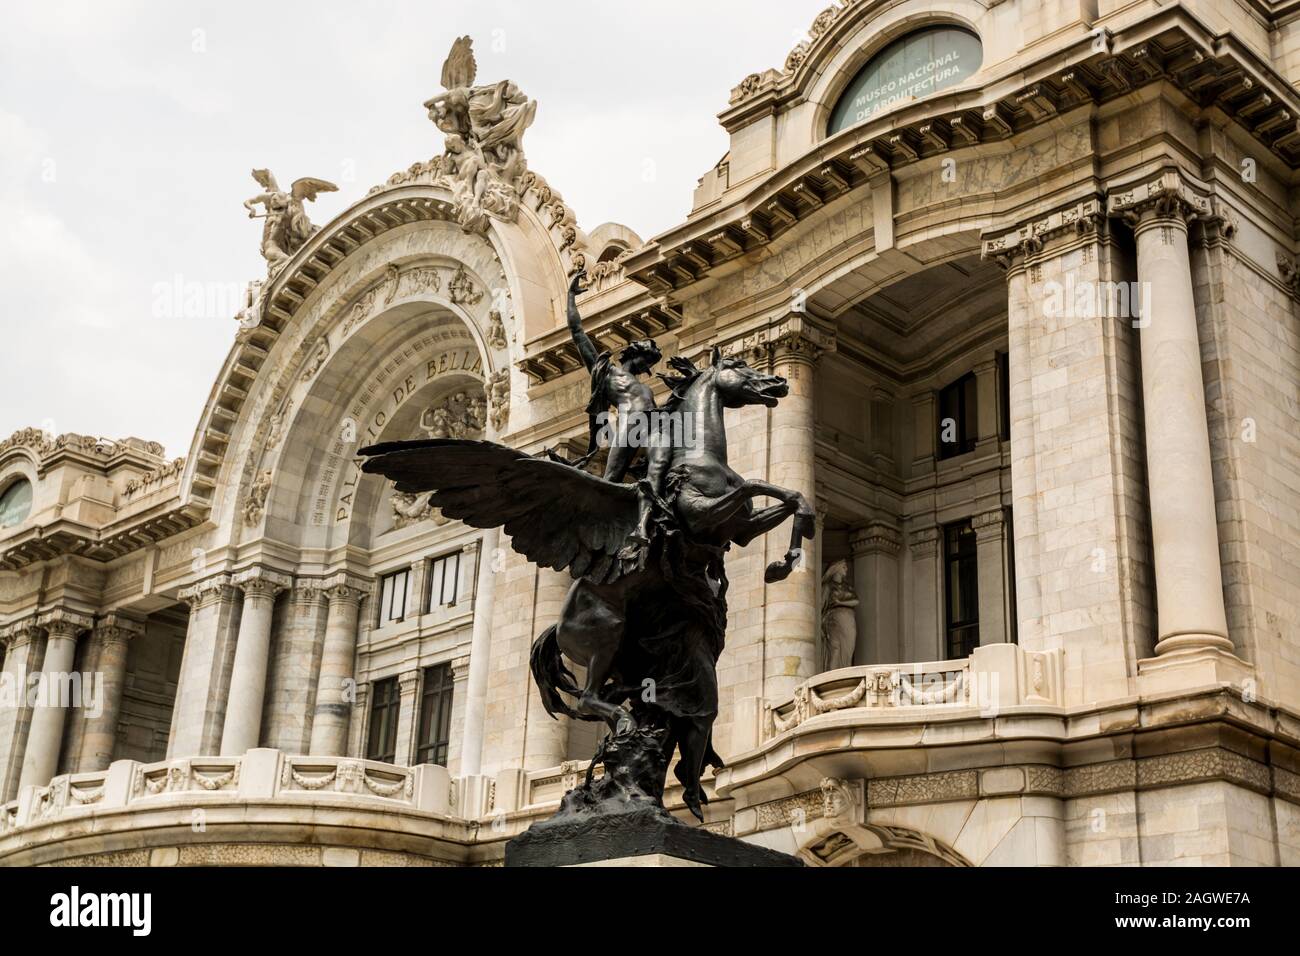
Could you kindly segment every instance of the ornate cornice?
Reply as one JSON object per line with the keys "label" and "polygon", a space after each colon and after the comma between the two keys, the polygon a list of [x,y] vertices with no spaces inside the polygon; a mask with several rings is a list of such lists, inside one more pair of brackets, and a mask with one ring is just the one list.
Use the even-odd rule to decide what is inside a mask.
{"label": "ornate cornice", "polygon": [[[617,355],[619,351],[632,341],[654,337],[678,329],[682,323],[682,316],[680,312],[659,302],[638,305],[629,311],[605,316],[600,321],[589,326],[586,330],[599,347]],[[566,327],[546,335],[532,344],[530,353],[517,363],[517,367],[527,375],[533,384],[545,383],[582,368],[582,361]]]}
{"label": "ornate cornice", "polygon": [[[1181,8],[1171,7],[1128,25],[1096,46],[1092,34],[1020,68],[1021,86],[1009,77],[992,76],[983,88],[958,90],[911,103],[829,137],[805,157],[771,173],[744,194],[710,214],[698,216],[647,244],[628,259],[626,273],[660,296],[694,284],[719,265],[762,247],[836,198],[904,165],[1007,139],[1082,106],[1093,106],[1126,96],[1151,83],[1167,82],[1204,110],[1221,110],[1290,167],[1300,167],[1300,98],[1253,52],[1229,34],[1214,36]],[[799,100],[810,62],[822,55],[810,46],[790,73],[782,76],[773,71],[751,75],[722,119],[729,128],[743,126],[755,116]],[[831,44],[856,25],[841,16],[818,43]]]}

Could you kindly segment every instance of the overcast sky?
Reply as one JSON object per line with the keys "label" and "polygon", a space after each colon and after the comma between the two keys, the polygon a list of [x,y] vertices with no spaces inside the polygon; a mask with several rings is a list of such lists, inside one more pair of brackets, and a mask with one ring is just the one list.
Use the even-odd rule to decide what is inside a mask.
{"label": "overcast sky", "polygon": [[715,118],[746,73],[778,66],[828,0],[660,0],[653,2],[302,2],[226,0],[222,3],[41,0],[5,6],[0,34],[0,281],[4,343],[0,350],[0,438],[28,425],[116,438],[132,435],[163,442],[172,457],[186,453],[204,402],[237,329],[232,312],[162,292],[200,282],[214,306],[224,306],[219,293],[265,274],[258,250],[261,224],[248,219],[240,203],[258,190],[248,170],[268,166],[284,185],[301,176],[323,177],[341,187],[309,208],[314,221],[323,224],[397,170],[442,152],[441,135],[426,117],[422,102],[439,90],[440,67],[456,35],[473,36],[480,83],[513,78],[540,108],[523,142],[530,164],[560,190],[585,230],[615,219],[647,238],[683,219],[696,181],[727,149],[727,138]]}

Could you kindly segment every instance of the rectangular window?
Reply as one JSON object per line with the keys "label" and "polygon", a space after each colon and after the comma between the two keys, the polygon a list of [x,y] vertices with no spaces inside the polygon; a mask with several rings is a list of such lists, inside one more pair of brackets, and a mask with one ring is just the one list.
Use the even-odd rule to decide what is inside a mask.
{"label": "rectangular window", "polygon": [[998,389],[999,401],[999,434],[1002,441],[1010,441],[1010,423],[1011,419],[1010,398],[1009,367],[1009,353],[998,353],[997,358]]}
{"label": "rectangular window", "polygon": [[398,681],[396,677],[376,681],[373,685],[367,749],[366,753],[368,759],[391,763],[395,763],[396,751],[397,727],[400,705]]}
{"label": "rectangular window", "polygon": [[451,724],[453,681],[450,664],[441,664],[424,668],[420,706],[417,751],[417,763],[428,763],[446,766]]}
{"label": "rectangular window", "polygon": [[460,568],[460,552],[455,552],[432,560],[429,565],[429,582],[428,605],[431,611],[436,608],[453,606],[457,603]]}
{"label": "rectangular window", "polygon": [[946,617],[946,659],[959,659],[969,657],[979,642],[978,627],[978,592],[976,535],[969,520],[944,526],[944,565]]}
{"label": "rectangular window", "polygon": [[976,385],[976,376],[971,372],[939,391],[937,458],[945,459],[974,450],[978,432]]}
{"label": "rectangular window", "polygon": [[381,580],[381,591],[378,623],[380,627],[390,622],[403,620],[406,613],[408,597],[410,572],[409,567],[383,576]]}

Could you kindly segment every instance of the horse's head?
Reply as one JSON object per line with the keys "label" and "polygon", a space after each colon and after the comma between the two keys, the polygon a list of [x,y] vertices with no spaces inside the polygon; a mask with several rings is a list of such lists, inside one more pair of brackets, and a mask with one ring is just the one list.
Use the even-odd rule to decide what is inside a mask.
{"label": "horse's head", "polygon": [[763,405],[773,408],[789,391],[787,380],[781,376],[766,374],[752,368],[742,359],[734,356],[724,357],[718,349],[714,348],[712,354],[713,383],[726,408],[735,408],[748,405]]}

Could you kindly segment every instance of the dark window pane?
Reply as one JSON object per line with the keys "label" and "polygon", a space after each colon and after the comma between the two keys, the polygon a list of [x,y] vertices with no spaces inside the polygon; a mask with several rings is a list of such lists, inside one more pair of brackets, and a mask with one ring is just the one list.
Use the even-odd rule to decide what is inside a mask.
{"label": "dark window pane", "polygon": [[973,450],[978,433],[978,425],[975,375],[971,372],[941,390],[939,394],[938,419],[937,458],[944,459],[968,452]]}
{"label": "dark window pane", "polygon": [[367,752],[367,759],[395,763],[398,714],[400,706],[400,699],[397,678],[393,677],[375,682],[372,687],[372,697]]}
{"label": "dark window pane", "polygon": [[946,621],[946,654],[949,659],[968,657],[978,644],[978,590],[976,536],[969,520],[945,526],[944,530]]}
{"label": "dark window pane", "polygon": [[417,743],[417,763],[446,764],[451,725],[453,682],[450,665],[440,664],[424,669]]}

